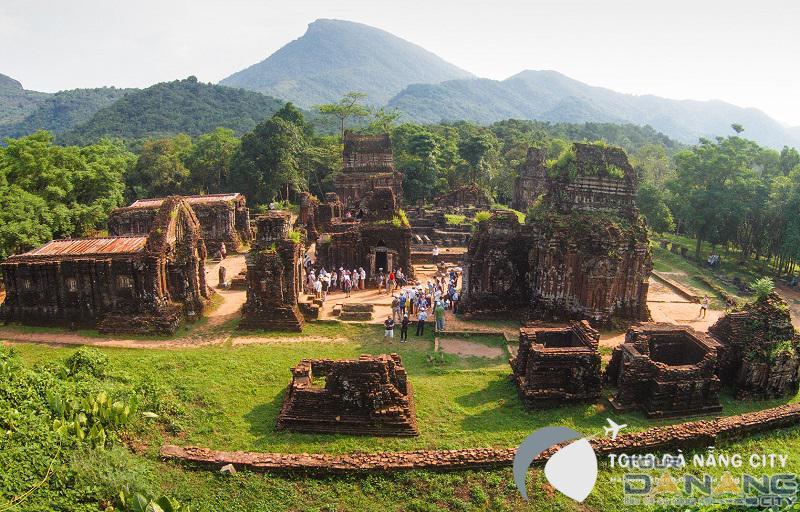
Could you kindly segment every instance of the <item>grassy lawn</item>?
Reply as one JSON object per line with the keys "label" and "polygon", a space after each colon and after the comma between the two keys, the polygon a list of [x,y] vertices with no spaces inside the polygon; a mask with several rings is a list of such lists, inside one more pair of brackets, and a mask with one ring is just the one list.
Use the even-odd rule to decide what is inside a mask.
{"label": "grassy lawn", "polygon": [[[242,472],[229,478],[212,471],[187,470],[176,464],[159,462],[157,451],[162,442],[199,445],[216,449],[329,453],[514,446],[535,429],[548,425],[567,425],[587,435],[601,435],[606,416],[630,425],[628,432],[684,420],[649,420],[639,413],[616,414],[604,403],[570,406],[534,412],[524,410],[508,377],[510,370],[505,359],[464,358],[446,354],[429,362],[433,347],[433,337],[413,338],[408,344],[384,343],[378,326],[322,324],[312,324],[303,335],[314,341],[297,341],[297,333],[268,333],[269,337],[287,341],[258,345],[209,347],[177,350],[102,349],[111,361],[113,378],[123,381],[142,379],[157,387],[170,411],[157,428],[141,429],[138,442],[147,446],[140,457],[157,476],[163,491],[191,503],[196,510],[520,510],[620,509],[622,470],[612,470],[603,462],[597,487],[584,505],[574,504],[545,486],[541,469],[531,470],[533,501],[527,509],[513,486],[510,469],[439,474],[421,471],[384,475],[311,478],[300,475],[258,475]],[[374,354],[397,351],[402,357],[414,389],[420,436],[412,439],[278,433],[273,426],[290,376],[289,369],[302,358],[351,358],[363,353]],[[800,472],[800,436],[797,428],[760,436],[717,449],[742,452],[777,452],[790,454],[791,469]],[[20,344],[14,347],[27,364],[45,364],[65,358],[76,349]],[[787,401],[745,402],[723,396],[724,415],[760,409]],[[502,343],[494,336],[472,336],[471,341],[493,345]]]}

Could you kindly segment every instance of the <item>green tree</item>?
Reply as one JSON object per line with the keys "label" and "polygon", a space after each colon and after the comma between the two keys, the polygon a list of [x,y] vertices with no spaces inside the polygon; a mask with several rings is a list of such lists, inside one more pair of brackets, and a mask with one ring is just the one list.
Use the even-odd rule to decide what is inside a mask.
{"label": "green tree", "polygon": [[126,179],[130,199],[164,196],[185,193],[191,190],[191,174],[185,163],[193,148],[192,140],[188,135],[180,134],[173,137],[169,137],[145,141],[138,157],[136,164]]}
{"label": "green tree", "polygon": [[301,127],[277,115],[261,123],[251,132],[243,136],[240,147],[233,159],[232,168],[233,181],[239,190],[244,190],[259,203],[266,203],[280,196],[288,200],[292,191],[296,192],[306,188],[306,181],[301,166],[306,149],[306,143]]}
{"label": "green tree", "polygon": [[485,133],[469,134],[465,139],[459,140],[458,147],[459,154],[467,164],[467,175],[468,181],[474,183],[485,182],[488,177],[487,166],[487,158],[491,151],[495,149],[494,138],[489,134]]}
{"label": "green tree", "polygon": [[695,257],[699,259],[703,241],[708,240],[717,243],[732,239],[731,226],[737,226],[744,219],[749,209],[753,209],[758,181],[757,176],[751,165],[759,149],[754,142],[735,136],[713,140],[701,139],[699,144],[691,149],[680,152],[675,157],[677,172],[668,184],[673,198],[673,210],[692,232],[696,238]]}
{"label": "green tree", "polygon": [[637,203],[641,212],[646,219],[649,227],[654,231],[658,233],[670,232],[675,229],[675,224],[670,210],[667,203],[667,197],[664,189],[657,186],[651,183],[643,183],[639,189],[637,197]]}
{"label": "green tree", "polygon": [[373,118],[368,127],[368,132],[378,134],[391,133],[397,122],[400,118],[402,114],[399,110],[395,109],[388,110],[384,107],[381,107],[372,111]]}
{"label": "green tree", "polygon": [[117,142],[102,140],[96,144],[82,147],[54,145],[50,133],[42,131],[21,139],[7,139],[7,147],[0,150],[0,257],[26,250],[57,236],[82,236],[104,226],[109,210],[122,204],[124,187],[123,176],[136,158]]}
{"label": "green tree", "polygon": [[185,166],[189,169],[190,177],[189,192],[196,194],[230,192],[229,185],[231,161],[239,146],[240,142],[232,130],[224,128],[218,128],[213,131],[200,136],[196,143],[192,146],[186,158]]}
{"label": "green tree", "polygon": [[317,107],[320,113],[331,116],[339,121],[340,129],[340,136],[344,138],[345,124],[348,119],[360,117],[365,117],[369,114],[369,110],[360,103],[365,99],[367,95],[360,92],[349,92],[336,103],[322,104]]}

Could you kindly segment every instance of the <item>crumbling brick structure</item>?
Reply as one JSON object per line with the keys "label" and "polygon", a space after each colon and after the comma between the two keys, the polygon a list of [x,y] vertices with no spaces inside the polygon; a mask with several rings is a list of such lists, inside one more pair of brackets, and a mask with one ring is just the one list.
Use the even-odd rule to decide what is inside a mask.
{"label": "crumbling brick structure", "polygon": [[446,193],[434,198],[433,202],[436,207],[443,208],[452,208],[471,207],[485,209],[491,207],[492,203],[491,198],[487,192],[476,185],[472,184],[458,187]]}
{"label": "crumbling brick structure", "polygon": [[413,276],[413,269],[411,265],[411,229],[401,210],[399,210],[393,191],[388,188],[377,188],[361,198],[356,217],[333,219],[329,225],[329,231],[322,236],[316,246],[317,265],[328,270],[341,267],[350,268],[364,267],[368,274],[368,278],[373,279],[382,271],[388,273],[390,269],[402,268],[406,275]]}
{"label": "crumbling brick structure", "polygon": [[547,174],[546,159],[546,153],[544,149],[536,148],[529,148],[526,159],[514,184],[514,198],[513,205],[515,209],[524,212],[535,202],[540,195],[544,194]]}
{"label": "crumbling brick structure", "polygon": [[37,325],[96,326],[103,332],[173,334],[184,319],[193,320],[199,318],[212,293],[206,283],[204,264],[206,252],[197,217],[187,202],[179,197],[171,197],[163,200],[152,221],[148,235],[54,240],[35,250],[9,258],[0,264],[8,290],[6,299],[0,308],[0,315],[6,321]]}
{"label": "crumbling brick structure", "polygon": [[335,190],[345,207],[353,209],[366,194],[379,187],[391,189],[398,202],[402,203],[402,174],[395,169],[391,141],[388,134],[375,136],[355,134],[349,131],[345,131],[343,139],[343,172],[335,178]]}
{"label": "crumbling brick structure", "polygon": [[289,232],[290,216],[288,211],[276,210],[257,217],[257,239],[247,258],[247,299],[242,309],[243,316],[239,324],[239,329],[262,329],[269,330],[302,331],[303,318],[298,305],[298,301],[302,288],[303,273],[301,256],[303,245],[300,240],[292,239]]}
{"label": "crumbling brick structure", "polygon": [[[292,379],[287,390],[277,422],[277,429],[315,433],[336,433],[387,436],[417,436],[418,432],[411,386],[400,358],[397,354],[372,356],[363,354],[357,360],[304,360],[292,369]],[[317,385],[316,380],[324,379],[324,386]]]}
{"label": "crumbling brick structure", "polygon": [[649,318],[646,302],[649,276],[652,265],[646,226],[635,205],[636,177],[623,150],[602,145],[577,143],[546,172],[544,195],[530,211],[525,225],[519,225],[513,212],[495,212],[492,218],[480,223],[478,231],[471,239],[467,256],[463,298],[464,312],[475,317],[499,316],[521,312],[531,319],[587,319],[596,324],[607,325],[616,317],[638,320]]}
{"label": "crumbling brick structure", "polygon": [[716,374],[719,345],[714,339],[689,327],[669,324],[647,323],[628,329],[624,343],[615,348],[605,374],[605,381],[617,387],[617,394],[609,400],[617,410],[641,409],[650,417],[669,417],[715,413],[722,410],[719,400],[720,381]]}
{"label": "crumbling brick structure", "polygon": [[720,354],[719,375],[723,385],[732,387],[737,398],[743,399],[748,398],[763,399],[793,396],[797,393],[800,379],[800,339],[792,324],[788,306],[776,293],[746,305],[722,317],[709,329],[709,333],[721,344]]}
{"label": "crumbling brick structure", "polygon": [[336,193],[326,193],[325,202],[321,202],[314,196],[307,192],[302,192],[300,198],[300,212],[296,222],[296,227],[304,229],[307,235],[308,241],[316,241],[322,233],[330,231],[332,222],[340,220],[343,216],[343,206]]}
{"label": "crumbling brick structure", "polygon": [[524,405],[529,408],[537,408],[574,402],[593,401],[599,398],[601,390],[601,357],[598,350],[599,334],[585,321],[572,323],[567,327],[548,327],[532,325],[520,329],[519,348],[517,356],[509,359],[513,372],[512,377]]}
{"label": "crumbling brick structure", "polygon": [[[245,197],[237,192],[229,194],[216,194],[184,197],[191,206],[200,223],[207,249],[212,256],[218,251],[223,242],[226,246],[226,250],[239,251],[252,240],[249,215]],[[137,200],[129,206],[113,210],[109,217],[109,233],[115,236],[147,234],[152,226],[152,221],[165,198]]]}

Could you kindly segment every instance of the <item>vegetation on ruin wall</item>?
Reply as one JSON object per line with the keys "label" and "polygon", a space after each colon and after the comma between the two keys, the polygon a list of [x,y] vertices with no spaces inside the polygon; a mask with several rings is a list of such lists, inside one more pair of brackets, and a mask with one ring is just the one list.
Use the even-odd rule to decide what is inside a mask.
{"label": "vegetation on ruin wall", "polygon": [[[614,164],[610,164],[603,162],[584,162],[579,170],[576,153],[574,145],[564,149],[557,158],[551,159],[546,162],[548,175],[552,178],[558,178],[569,181],[573,181],[580,175],[603,177],[609,177],[614,179],[621,180],[625,178],[625,171]],[[599,148],[606,148],[609,146],[602,141],[594,141],[588,144],[590,144]]]}
{"label": "vegetation on ruin wall", "polygon": [[[65,362],[77,349],[22,344],[15,346],[14,379],[6,372],[0,380],[0,423],[6,419],[10,409],[18,409],[13,435],[3,439],[0,459],[18,469],[0,483],[0,504],[43,480],[59,442],[51,430],[52,419],[44,389],[75,389],[92,398],[103,390],[114,400],[137,395],[139,411],[153,411],[159,418],[146,418],[140,414],[121,430],[112,430],[108,446],[101,450],[64,441],[51,478],[28,498],[26,510],[96,510],[101,499],[117,504],[118,487],[127,486],[150,497],[165,493],[198,510],[322,510],[337,504],[337,510],[540,510],[543,502],[551,509],[578,510],[575,504],[545,488],[541,467],[531,471],[534,500],[526,509],[514,487],[510,469],[439,474],[421,471],[384,475],[308,478],[303,475],[253,475],[243,471],[228,477],[212,471],[198,471],[160,462],[157,451],[163,441],[234,450],[346,453],[354,451],[409,450],[425,448],[512,447],[537,428],[550,424],[569,426],[588,435],[601,435],[608,411],[600,405],[575,405],[534,412],[523,410],[509,376],[507,356],[491,359],[459,357],[447,354],[430,363],[433,337],[413,338],[407,344],[386,346],[378,326],[311,324],[303,335],[311,341],[297,340],[297,333],[262,333],[274,340],[267,345],[227,346],[174,350],[102,349],[109,362],[82,364],[84,370],[73,373]],[[274,425],[290,375],[288,369],[310,353],[322,358],[357,357],[360,353],[383,354],[389,350],[400,353],[413,385],[421,436],[413,439],[313,435],[275,432]],[[800,432],[787,429],[739,443],[717,445],[718,451],[800,453]],[[615,511],[621,507],[621,484],[611,480],[623,474],[602,463],[597,487],[583,507]],[[778,405],[783,401],[737,401],[723,394],[724,415],[735,414]],[[653,421],[636,412],[613,416],[636,430],[683,421],[679,419]],[[501,338],[475,337],[473,341],[503,348],[505,343]],[[788,470],[800,472],[800,462],[791,457]],[[137,456],[124,446],[137,446]],[[718,477],[724,469],[714,469],[710,472]]]}
{"label": "vegetation on ruin wall", "polygon": [[559,235],[567,241],[579,243],[588,243],[588,247],[604,251],[610,256],[614,256],[620,243],[643,242],[648,241],[648,234],[644,218],[640,216],[634,222],[625,217],[606,212],[592,212],[576,211],[565,213],[557,211],[541,200],[537,200],[527,213],[526,222],[540,230],[547,236]]}

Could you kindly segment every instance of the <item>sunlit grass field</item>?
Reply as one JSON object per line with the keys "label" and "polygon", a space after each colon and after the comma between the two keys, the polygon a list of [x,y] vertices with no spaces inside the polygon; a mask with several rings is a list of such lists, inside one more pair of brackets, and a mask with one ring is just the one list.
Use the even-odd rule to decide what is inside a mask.
{"label": "sunlit grass field", "polygon": [[[647,420],[641,413],[616,414],[605,401],[530,412],[523,409],[511,382],[507,356],[494,359],[433,354],[433,337],[413,338],[408,344],[385,343],[378,326],[312,324],[301,337],[313,337],[313,341],[297,341],[297,334],[263,334],[282,341],[242,346],[221,346],[172,350],[102,349],[111,361],[112,377],[121,381],[146,378],[163,390],[165,403],[176,404],[169,421],[157,429],[144,429],[136,440],[146,461],[159,475],[164,491],[190,503],[201,510],[526,510],[513,485],[510,469],[439,474],[421,471],[383,475],[307,478],[302,475],[260,475],[242,472],[230,477],[159,461],[157,453],[163,442],[225,450],[336,453],[484,447],[512,447],[537,428],[549,425],[567,425],[589,436],[600,436],[607,417],[629,425],[627,432],[684,420]],[[348,358],[389,352],[399,352],[413,384],[420,436],[409,439],[276,432],[275,423],[292,367],[302,358]],[[584,504],[575,504],[547,486],[540,468],[531,471],[531,492],[536,501],[526,509],[619,509],[622,503],[621,483],[611,480],[623,474],[602,462],[597,487]],[[792,470],[800,471],[800,432],[795,427],[718,448],[726,450],[788,453]],[[76,349],[19,343],[14,348],[28,365],[43,364],[65,358]],[[725,416],[777,405],[788,401],[741,402],[723,395]],[[480,336],[471,341],[504,346],[502,338]]]}

